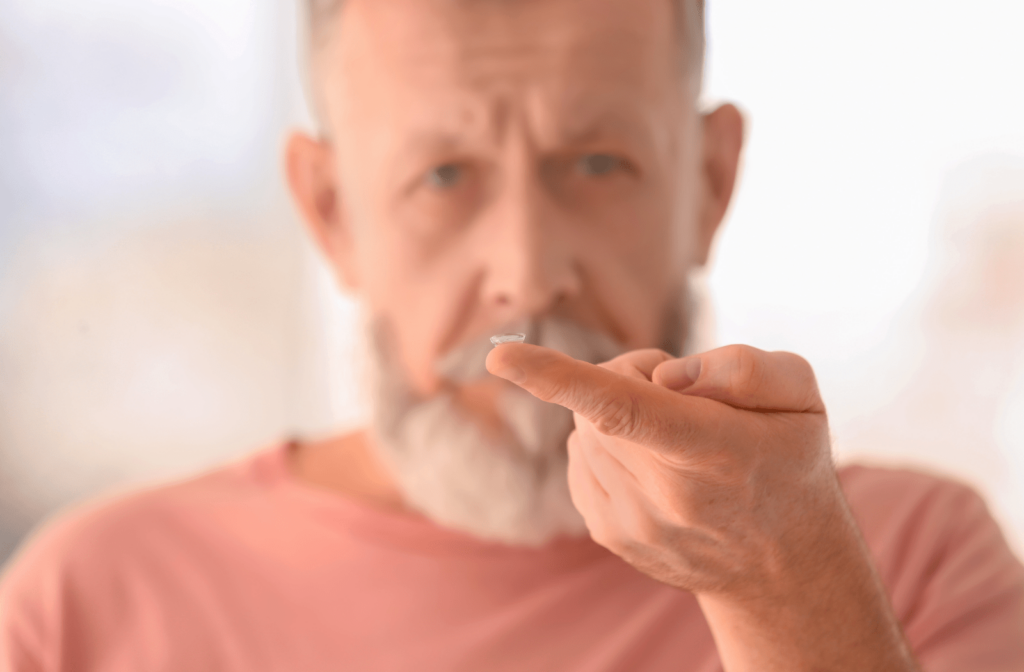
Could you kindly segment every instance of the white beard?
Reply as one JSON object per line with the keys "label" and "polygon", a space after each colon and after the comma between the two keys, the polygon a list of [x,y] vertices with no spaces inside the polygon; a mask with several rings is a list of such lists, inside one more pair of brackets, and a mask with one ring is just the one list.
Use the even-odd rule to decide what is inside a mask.
{"label": "white beard", "polygon": [[[375,374],[374,387],[373,429],[380,456],[388,463],[408,504],[439,524],[485,539],[509,544],[539,546],[559,536],[582,536],[587,533],[584,521],[572,503],[567,482],[568,457],[565,443],[574,426],[571,412],[559,406],[543,402],[515,387],[501,393],[498,411],[507,430],[498,438],[485,431],[456,401],[452,392],[446,390],[428,399],[416,399],[387,349],[379,329],[370,342]],[[578,359],[597,363],[614,358],[624,349],[606,336],[562,318],[545,318],[526,326],[527,342],[552,348]],[[451,382],[467,382],[489,376],[483,364],[492,344],[485,338],[455,349],[441,360],[438,373]]]}

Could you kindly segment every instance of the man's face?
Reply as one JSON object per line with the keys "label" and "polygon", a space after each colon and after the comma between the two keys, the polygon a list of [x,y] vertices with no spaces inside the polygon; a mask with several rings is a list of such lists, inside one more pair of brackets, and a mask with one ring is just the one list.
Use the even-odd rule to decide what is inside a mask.
{"label": "man's face", "polygon": [[709,237],[697,231],[701,127],[684,71],[673,4],[667,0],[392,0],[388,2],[351,0],[339,14],[317,68],[336,199],[319,235],[344,282],[360,293],[375,323],[385,325],[390,345],[416,393],[427,397],[444,386],[436,364],[451,349],[529,318],[556,316],[608,335],[627,349],[662,345],[667,317],[680,299],[687,269],[706,255]]}
{"label": "man's face", "polygon": [[314,72],[325,136],[317,140],[296,133],[288,145],[287,168],[291,187],[315,238],[343,284],[360,295],[373,329],[372,368],[376,375],[372,436],[408,504],[447,526],[503,542],[537,544],[559,535],[586,533],[568,492],[566,438],[572,427],[572,415],[486,373],[487,336],[507,330],[527,331],[532,341],[592,362],[606,361],[624,350],[656,346],[678,349],[685,332],[686,275],[692,265],[703,263],[732,191],[742,134],[739,113],[729,105],[701,118],[695,113],[673,0],[346,0],[316,57]]}

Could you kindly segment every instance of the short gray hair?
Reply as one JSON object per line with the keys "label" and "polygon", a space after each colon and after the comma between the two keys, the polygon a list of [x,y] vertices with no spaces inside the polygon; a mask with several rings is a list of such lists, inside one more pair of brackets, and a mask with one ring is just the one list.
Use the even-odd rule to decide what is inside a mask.
{"label": "short gray hair", "polygon": [[[669,0],[674,6],[677,27],[681,43],[683,64],[687,73],[693,77],[696,90],[699,91],[703,75],[706,46],[705,27],[705,0]],[[341,8],[346,0],[305,0],[309,57],[313,58],[323,43],[329,39],[329,26],[332,18]]]}

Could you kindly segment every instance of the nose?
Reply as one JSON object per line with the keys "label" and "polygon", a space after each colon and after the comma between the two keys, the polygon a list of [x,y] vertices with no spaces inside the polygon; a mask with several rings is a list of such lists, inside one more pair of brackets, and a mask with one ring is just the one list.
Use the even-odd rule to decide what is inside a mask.
{"label": "nose", "polygon": [[558,205],[545,190],[540,171],[532,168],[529,161],[523,160],[514,172],[505,176],[489,209],[486,226],[488,241],[485,275],[481,287],[483,301],[501,320],[542,315],[580,294],[581,279],[568,225],[567,213],[560,212]]}

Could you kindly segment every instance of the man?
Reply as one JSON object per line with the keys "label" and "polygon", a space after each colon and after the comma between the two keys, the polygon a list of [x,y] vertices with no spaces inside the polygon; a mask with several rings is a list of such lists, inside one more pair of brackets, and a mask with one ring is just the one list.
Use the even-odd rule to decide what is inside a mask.
{"label": "man", "polygon": [[[686,274],[704,261],[731,197],[741,146],[741,118],[731,105],[701,115],[696,108],[702,64],[702,7],[688,0],[352,0],[311,6],[313,95],[324,130],[318,138],[296,134],[287,145],[287,173],[296,201],[341,285],[363,299],[376,374],[373,427],[332,441],[290,444],[193,480],[93,506],[49,527],[18,559],[0,590],[0,665],[5,670],[855,670],[1024,670],[1024,574],[978,497],[961,486],[906,472],[833,468],[824,407],[808,364],[794,355],[734,346],[678,358],[690,324]],[[528,343],[489,346],[489,335],[523,331]]]}

